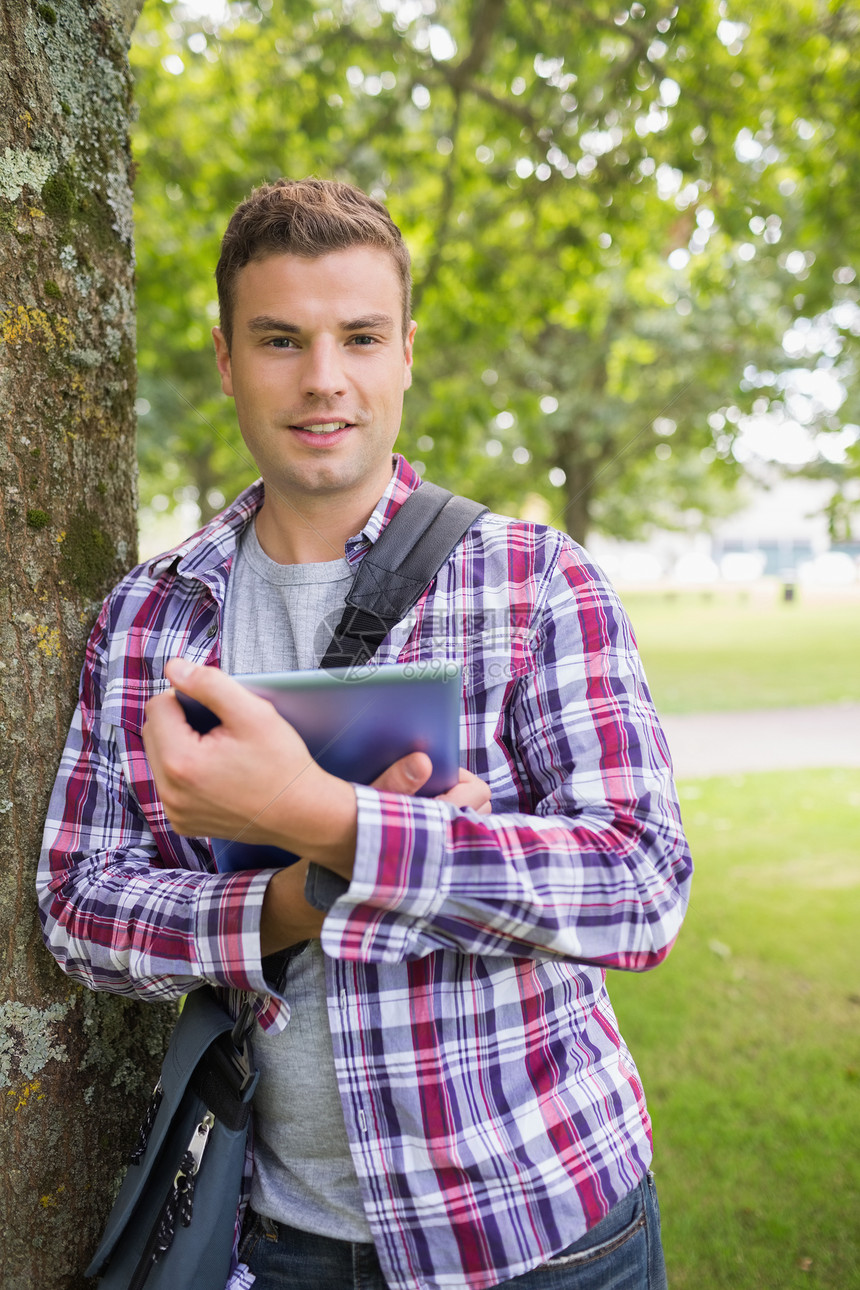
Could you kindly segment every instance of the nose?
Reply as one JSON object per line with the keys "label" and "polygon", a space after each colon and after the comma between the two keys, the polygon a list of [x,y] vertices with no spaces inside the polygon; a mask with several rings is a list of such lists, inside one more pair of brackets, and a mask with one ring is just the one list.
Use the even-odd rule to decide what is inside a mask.
{"label": "nose", "polygon": [[346,384],[340,347],[333,337],[317,336],[305,351],[301,377],[302,394],[306,397],[315,397],[321,399],[330,399],[346,393]]}

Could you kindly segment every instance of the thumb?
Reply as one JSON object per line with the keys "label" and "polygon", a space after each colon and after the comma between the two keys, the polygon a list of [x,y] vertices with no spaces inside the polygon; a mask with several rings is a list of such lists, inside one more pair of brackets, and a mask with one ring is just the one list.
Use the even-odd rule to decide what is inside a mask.
{"label": "thumb", "polygon": [[407,755],[394,763],[373,781],[372,787],[380,791],[399,793],[410,796],[416,794],[429,778],[432,772],[432,762],[426,753],[416,752]]}
{"label": "thumb", "polygon": [[165,674],[178,693],[177,697],[192,725],[202,733],[218,723],[241,724],[251,705],[264,702],[218,668],[196,664],[178,656],[165,664]]}

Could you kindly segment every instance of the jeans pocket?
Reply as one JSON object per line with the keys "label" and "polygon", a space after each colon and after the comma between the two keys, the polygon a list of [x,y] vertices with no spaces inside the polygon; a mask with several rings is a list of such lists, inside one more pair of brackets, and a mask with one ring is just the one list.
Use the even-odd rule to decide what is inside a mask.
{"label": "jeans pocket", "polygon": [[239,1243],[238,1254],[239,1261],[247,1263],[252,1257],[261,1238],[277,1239],[276,1228],[272,1221],[263,1217],[249,1208],[246,1215],[245,1223]]}
{"label": "jeans pocket", "polygon": [[238,1247],[238,1257],[240,1262],[246,1262],[252,1253],[261,1234],[260,1216],[250,1209],[247,1212]]}
{"label": "jeans pocket", "polygon": [[645,1211],[640,1207],[627,1224],[612,1236],[607,1236],[604,1240],[592,1241],[592,1245],[583,1245],[597,1230],[594,1228],[573,1245],[542,1264],[542,1268],[571,1268],[582,1267],[589,1263],[596,1263],[598,1259],[604,1259],[629,1241],[645,1228]]}

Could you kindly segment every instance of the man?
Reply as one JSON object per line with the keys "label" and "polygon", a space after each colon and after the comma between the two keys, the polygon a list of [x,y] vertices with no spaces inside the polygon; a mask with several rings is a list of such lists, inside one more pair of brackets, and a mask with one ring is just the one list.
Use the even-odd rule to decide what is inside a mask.
{"label": "man", "polygon": [[[421,480],[393,451],[414,356],[407,251],[385,208],[348,185],[311,180],[263,186],[234,212],[217,271],[222,324],[214,332],[217,366],[263,480],[181,547],[129,574],[106,603],[89,644],[80,699],[47,822],[39,891],[46,942],[65,970],[93,987],[164,1000],[209,982],[226,990],[234,1010],[249,991],[257,1008],[254,1175],[239,1264],[230,1284],[302,1290],[434,1290],[512,1285],[528,1290],[661,1287],[665,1285],[645,1098],[604,989],[605,968],[648,969],[668,953],[684,915],[691,871],[664,743],[625,617],[612,590],[574,542],[554,530],[485,514],[466,534],[408,620],[391,631],[376,656],[379,665],[444,657],[463,665],[462,781],[440,800],[413,796],[431,769],[421,754],[398,763],[371,788],[349,785],[312,764],[296,731],[227,674],[317,666],[359,560]],[[288,869],[215,874],[208,837],[238,835],[277,844],[304,857]],[[171,684],[213,708],[223,724],[202,738],[187,726]],[[304,897],[310,863],[341,877],[342,893],[322,912]]]}

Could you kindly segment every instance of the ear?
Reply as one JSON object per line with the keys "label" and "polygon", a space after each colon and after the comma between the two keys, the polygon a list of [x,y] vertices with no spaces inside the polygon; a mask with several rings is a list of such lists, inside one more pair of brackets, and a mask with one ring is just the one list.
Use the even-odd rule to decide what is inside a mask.
{"label": "ear", "polygon": [[233,395],[231,358],[228,346],[220,327],[215,326],[212,331],[217,365],[220,374],[222,390],[228,397]]}
{"label": "ear", "polygon": [[417,324],[415,320],[412,320],[407,335],[405,345],[405,362],[404,385],[404,391],[410,388],[412,381],[413,347],[414,343],[414,339],[417,329]]}

